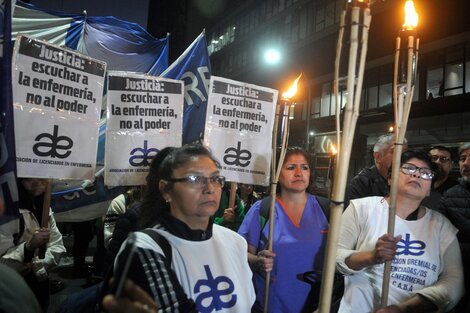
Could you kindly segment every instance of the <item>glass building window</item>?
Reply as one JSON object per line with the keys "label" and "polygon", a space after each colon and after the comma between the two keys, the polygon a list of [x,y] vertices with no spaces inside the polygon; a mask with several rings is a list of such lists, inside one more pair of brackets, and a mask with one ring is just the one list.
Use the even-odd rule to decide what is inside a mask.
{"label": "glass building window", "polygon": [[320,31],[324,29],[325,17],[325,10],[324,6],[318,6],[316,9],[315,26],[315,30],[316,32]]}
{"label": "glass building window", "polygon": [[331,83],[326,83],[322,85],[321,105],[320,117],[330,116],[331,96]]}
{"label": "glass building window", "polygon": [[392,83],[388,83],[380,85],[379,92],[379,107],[382,107],[388,105],[392,103]]}
{"label": "glass building window", "polygon": [[315,97],[312,99],[311,110],[311,114],[312,114],[314,118],[316,118],[320,117],[321,99],[320,97]]}
{"label": "glass building window", "polygon": [[463,93],[463,63],[455,63],[453,64],[446,64],[445,71],[445,85],[444,96],[448,96],[455,95]]}
{"label": "glass building window", "polygon": [[378,106],[378,87],[376,86],[371,87],[367,88],[367,104],[366,108],[369,109],[376,109]]}
{"label": "glass building window", "polygon": [[335,4],[334,2],[332,3],[327,4],[325,12],[325,28],[330,26],[334,24],[335,16]]}
{"label": "glass building window", "polygon": [[299,31],[299,38],[301,39],[305,39],[307,35],[307,29],[308,25],[307,20],[307,11],[303,10],[300,14]]}
{"label": "glass building window", "polygon": [[427,84],[426,88],[427,94],[427,99],[438,98],[436,97],[441,97],[444,95],[443,74],[443,67],[438,67],[440,68],[428,69],[427,74]]}

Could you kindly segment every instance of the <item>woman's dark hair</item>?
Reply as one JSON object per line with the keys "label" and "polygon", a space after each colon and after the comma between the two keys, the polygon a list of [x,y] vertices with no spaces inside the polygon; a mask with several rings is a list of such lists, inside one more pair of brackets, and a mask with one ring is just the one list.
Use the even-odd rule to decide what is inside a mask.
{"label": "woman's dark hair", "polygon": [[[305,150],[297,146],[291,146],[286,149],[286,155],[285,153],[284,163],[287,161],[290,156],[295,155],[302,155],[305,159],[306,160],[308,165],[311,166],[311,155]],[[310,169],[310,177],[309,184],[306,190],[309,191],[312,189],[313,181],[313,176],[312,169]],[[277,184],[276,191],[277,195],[281,193],[281,189],[280,184]],[[277,161],[279,161],[279,153],[280,155],[279,151],[278,154]]]}
{"label": "woman's dark hair", "polygon": [[[159,189],[159,181],[172,178],[173,171],[189,162],[192,158],[204,156],[208,157],[220,168],[219,162],[214,158],[209,150],[201,145],[186,145],[180,148],[170,147],[164,148],[158,153],[152,161],[147,178],[147,187],[141,205],[141,211],[139,224],[141,228],[153,227],[164,212],[169,212],[170,207],[163,197]],[[168,187],[172,188],[173,184],[169,181]]]}
{"label": "woman's dark hair", "polygon": [[[432,180],[432,183],[434,183],[438,176],[438,173],[439,169],[438,165],[431,161],[431,159],[428,153],[424,151],[418,150],[408,150],[404,152],[403,152],[401,156],[400,165],[407,163],[410,159],[415,158],[427,164],[427,165],[435,174]],[[389,177],[391,174],[391,167],[389,171]]]}

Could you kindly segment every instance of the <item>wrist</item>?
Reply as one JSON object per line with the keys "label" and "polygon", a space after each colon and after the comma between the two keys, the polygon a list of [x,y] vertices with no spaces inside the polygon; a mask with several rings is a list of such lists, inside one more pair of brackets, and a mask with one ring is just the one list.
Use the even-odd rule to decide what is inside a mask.
{"label": "wrist", "polygon": [[25,244],[25,248],[26,250],[31,252],[32,251],[35,249],[31,246],[31,241],[26,241]]}

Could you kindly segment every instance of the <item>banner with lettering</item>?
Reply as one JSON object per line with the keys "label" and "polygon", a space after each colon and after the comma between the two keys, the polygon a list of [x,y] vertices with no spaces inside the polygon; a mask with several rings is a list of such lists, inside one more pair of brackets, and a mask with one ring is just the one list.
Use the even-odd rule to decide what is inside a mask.
{"label": "banner with lettering", "polygon": [[126,72],[110,71],[108,75],[107,116],[106,144],[105,153],[105,184],[111,186],[118,186],[143,185],[152,159],[160,149],[169,146],[181,146],[182,141],[183,97],[183,82],[175,80],[151,76],[143,74],[135,74]]}
{"label": "banner with lettering", "polygon": [[275,111],[278,95],[277,90],[213,76],[210,81],[209,94],[204,141],[205,146],[209,146],[222,165],[222,173],[228,181],[267,186],[269,182],[272,150],[272,137]]}
{"label": "banner with lettering", "polygon": [[93,181],[95,176],[97,141],[104,80],[106,71],[106,63],[48,43],[25,36],[18,36],[15,43],[12,75],[17,171],[18,177],[37,177],[63,179],[88,179]]}

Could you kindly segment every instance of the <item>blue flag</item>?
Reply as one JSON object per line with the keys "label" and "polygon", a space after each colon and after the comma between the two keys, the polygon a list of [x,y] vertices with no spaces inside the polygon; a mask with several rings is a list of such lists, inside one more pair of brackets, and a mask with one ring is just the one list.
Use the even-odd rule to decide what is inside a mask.
{"label": "blue flag", "polygon": [[78,44],[83,32],[85,20],[85,14],[69,14],[52,10],[41,9],[33,5],[21,2],[22,1],[16,1],[12,26],[13,37],[19,33],[28,35],[32,37],[47,41],[60,46],[65,46],[71,49],[77,49]]}
{"label": "blue flag", "polygon": [[11,32],[11,1],[7,0],[3,1],[4,7],[0,6],[0,89],[0,184],[0,197],[5,201],[5,212],[0,218],[0,225],[16,219],[19,215],[17,205],[18,199],[18,195],[16,183],[16,171],[15,148],[13,116],[12,95],[11,68],[11,55],[12,51]]}
{"label": "blue flag", "polygon": [[135,23],[120,20],[111,16],[104,17],[87,17],[83,34],[78,46],[78,51],[97,59],[106,61],[108,70],[113,70],[130,71],[142,73],[150,73],[153,75],[160,75],[168,66],[168,57],[161,57],[167,48],[167,38],[159,39],[155,38],[139,25]]}
{"label": "blue flag", "polygon": [[210,63],[206,40],[204,31],[202,32],[185,51],[161,76],[167,78],[176,79],[184,81],[184,102],[183,125],[183,144],[198,142],[202,141],[204,133],[208,95],[208,89],[211,72]]}

